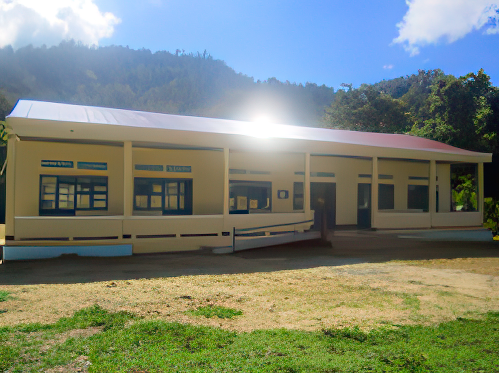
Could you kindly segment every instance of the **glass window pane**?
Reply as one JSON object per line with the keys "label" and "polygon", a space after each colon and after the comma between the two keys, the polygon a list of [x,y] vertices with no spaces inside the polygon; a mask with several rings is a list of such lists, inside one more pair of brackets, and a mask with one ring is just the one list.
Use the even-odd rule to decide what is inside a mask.
{"label": "glass window pane", "polygon": [[56,189],[56,185],[55,184],[51,184],[49,185],[42,185],[42,194],[55,194]]}
{"label": "glass window pane", "polygon": [[168,194],[170,195],[175,194],[176,196],[177,192],[177,184],[176,182],[174,183],[168,183]]}
{"label": "glass window pane", "polygon": [[55,209],[55,201],[43,201],[42,204],[42,208],[45,209]]}
{"label": "glass window pane", "polygon": [[180,185],[180,192],[181,194],[185,194],[185,182],[181,182]]}
{"label": "glass window pane", "polygon": [[151,208],[161,208],[162,206],[162,198],[161,196],[153,195],[151,197]]}
{"label": "glass window pane", "polygon": [[43,177],[42,178],[42,184],[47,185],[45,184],[50,184],[55,185],[57,182],[57,178],[55,177],[49,177],[45,176]]}
{"label": "glass window pane", "polygon": [[95,185],[94,188],[94,192],[106,192],[107,190],[107,186],[103,185]]}
{"label": "glass window pane", "polygon": [[94,201],[94,206],[92,207],[97,208],[106,208],[106,206],[107,208],[106,201]]}
{"label": "glass window pane", "polygon": [[90,208],[90,196],[88,195],[78,195],[77,202],[77,208]]}
{"label": "glass window pane", "polygon": [[94,196],[94,200],[106,200],[106,195],[104,194],[95,194]]}
{"label": "glass window pane", "polygon": [[172,210],[177,210],[177,196],[175,195],[170,195],[169,198],[169,209]]}
{"label": "glass window pane", "polygon": [[146,208],[148,207],[147,203],[148,199],[148,196],[146,195],[137,195],[136,198],[136,206],[139,208]]}
{"label": "glass window pane", "polygon": [[183,209],[185,208],[184,197],[182,194],[179,198],[179,209]]}
{"label": "glass window pane", "polygon": [[162,184],[153,184],[152,187],[152,192],[155,193],[162,193]]}

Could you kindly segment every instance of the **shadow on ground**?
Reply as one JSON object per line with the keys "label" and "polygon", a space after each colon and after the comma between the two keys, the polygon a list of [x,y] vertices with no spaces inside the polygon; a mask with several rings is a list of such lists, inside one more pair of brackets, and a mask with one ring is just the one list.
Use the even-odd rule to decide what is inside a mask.
{"label": "shadow on ground", "polygon": [[499,257],[499,242],[455,242],[435,241],[400,238],[395,234],[380,234],[369,231],[346,232],[331,233],[332,246],[322,245],[318,242],[306,242],[256,249],[229,255],[217,255],[208,250],[182,253],[173,253],[113,258],[95,258],[71,256],[45,260],[10,262],[0,265],[0,284],[9,285],[67,283],[75,283],[146,278],[171,277],[191,275],[249,273],[312,268],[323,266],[337,266],[360,263],[385,262],[393,260],[412,260],[462,258]]}

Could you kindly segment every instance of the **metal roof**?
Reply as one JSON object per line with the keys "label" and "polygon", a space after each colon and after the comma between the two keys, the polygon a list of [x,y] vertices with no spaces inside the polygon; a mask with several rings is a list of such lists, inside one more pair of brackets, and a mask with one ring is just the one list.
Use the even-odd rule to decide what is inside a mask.
{"label": "metal roof", "polygon": [[[277,150],[300,151],[337,155],[369,156],[373,155],[405,158],[426,159],[491,161],[491,154],[472,152],[431,140],[403,134],[389,134],[307,127],[278,124],[266,124],[200,117],[165,114],[118,109],[26,100],[19,100],[12,112],[7,118],[7,122],[15,134],[21,136],[60,139],[82,139],[108,141],[126,141],[179,144],[237,149],[243,149],[255,145],[258,138],[273,140],[272,144]],[[359,147],[369,147],[372,151],[361,151]],[[385,149],[385,152],[373,151],[374,148]],[[434,156],[423,156],[421,152],[434,154]],[[349,145],[354,146],[350,151],[344,147]],[[415,151],[412,155],[400,151]],[[260,139],[259,143],[266,142]],[[389,149],[395,150],[387,153]]]}

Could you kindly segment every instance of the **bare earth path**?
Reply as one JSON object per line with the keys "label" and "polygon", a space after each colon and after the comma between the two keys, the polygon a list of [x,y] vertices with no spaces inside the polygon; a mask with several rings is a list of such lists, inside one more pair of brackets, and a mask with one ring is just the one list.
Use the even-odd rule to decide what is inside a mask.
{"label": "bare earth path", "polygon": [[[0,290],[11,292],[12,298],[0,304],[0,325],[34,322],[52,322],[79,309],[96,304],[110,310],[126,310],[151,318],[218,326],[234,330],[246,331],[265,328],[287,328],[311,330],[334,326],[338,327],[356,325],[367,328],[388,324],[435,323],[460,317],[475,317],[484,312],[499,310],[499,243],[453,242],[436,242],[401,239],[393,235],[382,235],[371,232],[346,232],[334,233],[333,248],[307,244],[267,248],[230,255],[216,255],[206,252],[115,258],[62,258],[54,260],[6,263],[0,266]],[[209,303],[243,310],[243,315],[230,320],[210,319],[188,315],[184,312]]]}

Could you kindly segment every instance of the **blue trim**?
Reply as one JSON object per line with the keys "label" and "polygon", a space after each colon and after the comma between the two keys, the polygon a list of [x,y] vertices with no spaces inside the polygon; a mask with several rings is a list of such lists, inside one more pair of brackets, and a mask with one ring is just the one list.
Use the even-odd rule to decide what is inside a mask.
{"label": "blue trim", "polygon": [[135,170],[148,171],[156,171],[160,172],[164,171],[164,169],[163,165],[153,165],[139,164],[135,164]]}
{"label": "blue trim", "polygon": [[77,168],[79,169],[98,170],[107,170],[107,163],[105,162],[77,162]]}
{"label": "blue trim", "polygon": [[108,257],[119,256],[128,256],[132,255],[132,244],[126,244],[124,245],[107,245],[85,246],[5,246],[3,249],[3,260],[17,260],[38,259],[53,258],[61,256],[63,254],[76,254],[80,256]]}

